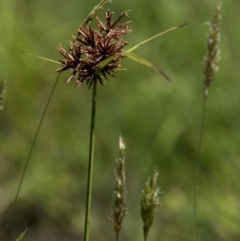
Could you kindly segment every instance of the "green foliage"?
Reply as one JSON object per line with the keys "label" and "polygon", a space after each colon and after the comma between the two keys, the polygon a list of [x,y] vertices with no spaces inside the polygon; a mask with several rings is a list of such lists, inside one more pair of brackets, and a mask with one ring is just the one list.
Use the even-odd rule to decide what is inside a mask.
{"label": "green foliage", "polygon": [[[112,240],[114,234],[108,232],[110,225],[107,216],[111,202],[111,195],[114,185],[112,177],[117,140],[120,132],[124,136],[128,147],[128,161],[127,165],[129,209],[131,210],[121,230],[121,240],[142,240],[141,223],[137,221],[139,216],[138,196],[145,178],[156,164],[159,168],[161,183],[165,192],[162,202],[161,215],[157,215],[155,226],[149,234],[149,240],[192,240],[192,210],[196,154],[199,134],[203,84],[202,57],[205,52],[208,29],[203,23],[211,19],[216,2],[179,0],[163,1],[136,1],[113,1],[111,7],[117,14],[127,9],[131,10],[130,14],[132,33],[128,35],[129,48],[159,32],[186,21],[187,26],[162,37],[138,49],[136,53],[162,68],[172,78],[172,83],[168,83],[151,70],[127,59],[123,63],[123,67],[129,70],[117,74],[117,79],[111,79],[104,87],[99,88],[98,97],[95,169],[97,173],[93,183],[93,202],[92,213],[94,220],[91,231],[96,240]],[[1,76],[8,72],[8,97],[0,117],[0,213],[2,214],[14,197],[25,160],[40,118],[56,76],[56,65],[22,54],[24,51],[58,60],[60,55],[55,51],[60,41],[63,46],[68,46],[68,42],[92,7],[87,1],[63,2],[42,0],[34,1],[12,1],[0,1],[0,27],[2,35],[0,49],[1,62],[0,69]],[[221,58],[220,67],[209,92],[204,141],[201,157],[199,192],[199,240],[239,240],[240,236],[238,225],[240,221],[239,208],[240,191],[239,182],[240,158],[239,92],[240,86],[238,68],[240,50],[235,43],[240,36],[239,24],[236,20],[239,15],[239,2],[232,0],[223,2],[222,11],[223,18],[221,30]],[[70,229],[82,234],[84,211],[90,119],[91,93],[85,85],[78,88],[64,83],[70,73],[62,74],[44,121],[20,195],[22,200],[27,200],[41,207],[53,220],[70,220]]]}

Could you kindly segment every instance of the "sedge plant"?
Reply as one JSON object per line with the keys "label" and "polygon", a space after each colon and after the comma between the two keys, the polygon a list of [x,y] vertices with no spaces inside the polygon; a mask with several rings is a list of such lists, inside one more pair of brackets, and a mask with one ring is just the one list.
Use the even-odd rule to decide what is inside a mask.
{"label": "sedge plant", "polygon": [[[169,76],[160,68],[156,66],[149,61],[133,53],[137,48],[167,33],[186,25],[182,24],[169,29],[154,36],[126,50],[125,49],[128,44],[123,38],[126,34],[130,33],[129,25],[131,21],[122,21],[123,18],[128,17],[128,11],[124,11],[119,17],[113,19],[113,12],[107,10],[105,14],[105,20],[103,21],[98,17],[98,13],[109,0],[101,0],[99,4],[95,6],[82,23],[74,36],[67,50],[60,45],[57,48],[58,52],[62,55],[63,59],[59,61],[49,59],[31,54],[30,55],[62,65],[56,71],[58,75],[55,81],[35,134],[34,139],[25,163],[21,177],[5,229],[4,236],[5,237],[22,185],[25,174],[30,161],[33,150],[43,121],[61,73],[66,70],[71,70],[71,74],[67,81],[68,83],[75,79],[75,86],[80,86],[85,82],[88,88],[92,87],[92,104],[91,115],[90,138],[89,149],[88,172],[87,183],[86,206],[84,232],[84,241],[89,241],[90,214],[92,193],[93,164],[94,158],[95,129],[97,94],[97,88],[98,84],[104,85],[104,80],[110,77],[115,77],[115,72],[122,69],[121,62],[123,58],[128,57],[133,60],[152,69],[163,76],[168,80],[170,80]],[[92,24],[97,22],[97,27],[93,29]]]}

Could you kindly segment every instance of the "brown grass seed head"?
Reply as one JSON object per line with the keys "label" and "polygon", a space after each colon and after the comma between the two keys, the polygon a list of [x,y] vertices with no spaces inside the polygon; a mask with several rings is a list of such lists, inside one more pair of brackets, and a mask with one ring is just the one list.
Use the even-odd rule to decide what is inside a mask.
{"label": "brown grass seed head", "polygon": [[[62,65],[56,72],[61,72],[72,68],[72,73],[67,82],[70,82],[76,75],[76,85],[79,86],[85,81],[90,88],[94,80],[98,80],[103,86],[104,80],[109,75],[115,78],[114,73],[121,67],[120,60],[125,57],[122,53],[124,48],[128,43],[121,38],[132,30],[127,29],[130,21],[119,23],[124,16],[128,16],[126,11],[121,14],[114,22],[112,19],[112,14],[114,13],[109,10],[105,14],[105,24],[98,17],[94,18],[97,22],[97,29],[93,29],[89,24],[87,27],[81,27],[78,31],[77,36],[73,36],[73,40],[70,44],[70,50],[66,51],[60,44],[57,49],[64,59],[59,61]],[[110,57],[114,58],[104,66],[99,71],[99,65],[105,60]]]}

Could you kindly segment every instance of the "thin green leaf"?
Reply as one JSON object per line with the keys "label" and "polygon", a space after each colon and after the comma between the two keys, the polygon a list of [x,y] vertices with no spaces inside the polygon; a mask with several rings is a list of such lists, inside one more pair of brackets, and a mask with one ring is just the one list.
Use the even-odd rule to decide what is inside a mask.
{"label": "thin green leaf", "polygon": [[25,52],[22,53],[29,55],[30,56],[38,57],[37,58],[45,60],[51,62],[59,64],[62,64],[58,61],[52,60],[44,57],[29,53]]}
{"label": "thin green leaf", "polygon": [[[107,2],[110,2],[110,0],[102,0],[99,4],[94,7],[88,15],[86,19],[84,20],[80,26],[80,28],[85,26],[90,22],[96,17],[98,13]],[[22,52],[28,55],[36,57],[41,59],[46,60],[50,62],[57,63],[57,64],[61,64],[60,62],[56,61],[43,57],[28,53],[24,52]]]}
{"label": "thin green leaf", "polygon": [[162,70],[158,67],[153,64],[149,61],[133,53],[129,53],[131,52],[124,54],[131,59],[135,61],[152,69],[163,76],[164,77],[169,81],[171,81],[170,77]]}
{"label": "thin green leaf", "polygon": [[[175,30],[186,25],[186,23],[179,25],[171,28],[158,34],[157,34],[150,38],[136,45],[122,53],[120,53],[130,58],[135,61],[148,67],[159,73],[163,76],[169,81],[170,81],[170,79],[168,75],[164,73],[161,69],[157,67],[147,60],[135,54],[131,53],[133,51],[139,47],[149,42],[154,39],[163,35],[167,33]],[[112,56],[111,56],[100,63],[96,71],[95,70],[95,74],[99,74],[104,67],[109,63],[116,57],[121,54],[116,54]]]}
{"label": "thin green leaf", "polygon": [[23,232],[22,232],[16,240],[17,241],[21,241],[24,237],[27,230],[27,229]]}
{"label": "thin green leaf", "polygon": [[101,62],[100,63],[98,67],[95,72],[95,75],[99,74],[103,68],[115,58],[119,55],[121,54],[116,54],[114,55],[113,55],[109,57]]}
{"label": "thin green leaf", "polygon": [[167,33],[175,30],[186,25],[186,23],[179,25],[171,28],[167,30],[157,34],[140,43],[125,51],[125,53],[129,53],[133,51],[139,47],[151,41],[151,40],[155,40],[154,39],[163,35]]}

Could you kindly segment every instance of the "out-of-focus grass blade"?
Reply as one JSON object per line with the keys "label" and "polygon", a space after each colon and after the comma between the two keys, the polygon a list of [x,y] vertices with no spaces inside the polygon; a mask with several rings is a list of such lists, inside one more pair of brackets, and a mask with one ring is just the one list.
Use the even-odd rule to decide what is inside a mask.
{"label": "out-of-focus grass blade", "polygon": [[125,51],[125,53],[129,53],[133,51],[139,47],[151,41],[151,40],[155,40],[154,39],[163,35],[167,33],[175,30],[186,25],[186,23],[179,25],[171,28],[167,30],[157,34],[140,43]]}
{"label": "out-of-focus grass blade", "polygon": [[16,241],[20,241],[23,240],[24,237],[27,230],[27,229],[23,232],[22,232],[16,240]]}
{"label": "out-of-focus grass blade", "polygon": [[170,77],[162,70],[158,67],[153,64],[149,61],[133,53],[127,52],[129,53],[125,53],[126,56],[135,61],[141,64],[153,69],[155,71],[163,76],[169,81],[171,81]]}
{"label": "out-of-focus grass blade", "polygon": [[7,85],[7,74],[6,74],[4,79],[3,80],[0,84],[0,111],[4,109],[4,107],[3,103],[6,97]]}

